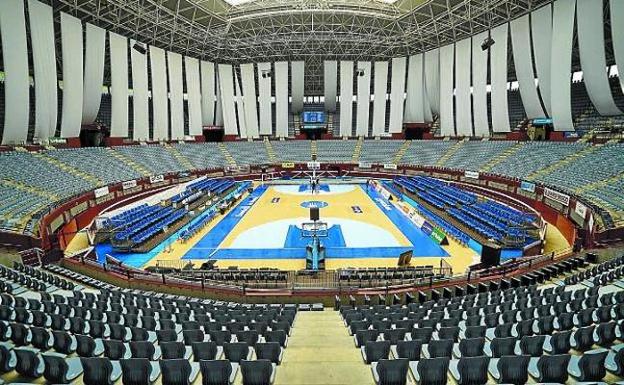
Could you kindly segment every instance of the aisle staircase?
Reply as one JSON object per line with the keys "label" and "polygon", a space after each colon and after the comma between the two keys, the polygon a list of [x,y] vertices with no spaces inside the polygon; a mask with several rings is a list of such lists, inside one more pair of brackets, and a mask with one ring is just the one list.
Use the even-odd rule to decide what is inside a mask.
{"label": "aisle staircase", "polygon": [[271,163],[276,163],[279,161],[278,160],[271,142],[270,141],[266,136],[263,141],[264,141],[265,148],[269,159]]}
{"label": "aisle staircase", "polygon": [[586,156],[595,151],[602,146],[597,145],[595,146],[590,146],[578,152],[564,158],[558,161],[527,176],[526,179],[531,181],[536,180],[539,176],[546,175],[560,168],[565,166],[578,159]]}
{"label": "aisle staircase", "polygon": [[352,162],[354,163],[358,163],[360,159],[364,137],[360,136],[357,141],[356,145],[355,145],[353,154],[352,155]]}
{"label": "aisle staircase", "polygon": [[112,148],[107,148],[109,155],[119,160],[123,164],[125,164],[131,167],[143,176],[150,176],[152,173],[146,168],[142,165],[136,162],[135,161]]}
{"label": "aisle staircase", "polygon": [[67,173],[75,176],[84,180],[85,180],[95,186],[105,184],[100,179],[90,174],[83,171],[70,166],[65,163],[60,161],[56,158],[50,157],[42,153],[32,153],[33,156],[54,166],[62,170]]}
{"label": "aisle staircase", "polygon": [[312,159],[316,158],[318,154],[317,144],[316,140],[312,140],[314,141],[311,141],[311,145],[310,152]]}
{"label": "aisle staircase", "polygon": [[495,166],[514,154],[522,148],[526,144],[523,142],[519,142],[514,145],[508,148],[502,152],[493,157],[486,163],[481,167],[480,171],[484,172],[488,172]]}
{"label": "aisle staircase", "polygon": [[442,167],[452,156],[455,153],[462,147],[465,141],[466,140],[463,140],[456,143],[448,149],[444,155],[437,161],[436,166],[438,166]]}
{"label": "aisle staircase", "polygon": [[411,145],[412,141],[410,140],[406,140],[402,145],[395,155],[393,159],[393,164],[400,164],[401,161],[404,155],[407,151]]}
{"label": "aisle staircase", "polygon": [[364,363],[359,349],[355,347],[353,338],[348,334],[348,330],[338,312],[330,310],[319,312],[298,312],[291,334],[288,338],[288,346],[285,350],[283,361],[277,368],[274,385],[374,385],[374,380],[369,366]]}
{"label": "aisle staircase", "polygon": [[229,152],[224,143],[220,142],[222,143],[217,144],[222,154],[227,161],[229,166],[236,167],[237,165],[235,160]]}
{"label": "aisle staircase", "polygon": [[166,143],[163,147],[183,166],[185,170],[195,170],[196,168],[190,160],[183,155],[174,147]]}

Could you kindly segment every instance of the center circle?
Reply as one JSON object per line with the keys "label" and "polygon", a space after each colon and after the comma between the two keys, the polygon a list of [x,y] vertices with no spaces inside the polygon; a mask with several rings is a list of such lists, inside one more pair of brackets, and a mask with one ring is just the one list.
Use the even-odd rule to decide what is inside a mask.
{"label": "center circle", "polygon": [[313,200],[315,201],[305,201],[300,204],[301,207],[309,209],[310,208],[324,208],[328,206],[328,203],[323,201],[319,201]]}

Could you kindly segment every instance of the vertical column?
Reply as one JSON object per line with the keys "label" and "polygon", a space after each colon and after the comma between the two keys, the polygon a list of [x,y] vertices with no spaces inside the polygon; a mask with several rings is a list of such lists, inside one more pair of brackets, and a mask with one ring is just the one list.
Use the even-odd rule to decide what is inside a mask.
{"label": "vertical column", "polygon": [[440,48],[440,125],[442,136],[455,136],[455,122],[453,106],[453,97],[454,85],[453,81],[454,73],[453,69],[454,63],[454,57],[455,45],[451,44]]}
{"label": "vertical column", "polygon": [[295,114],[301,113],[303,110],[304,92],[304,61],[291,61],[292,77],[292,113]]}
{"label": "vertical column", "polygon": [[[111,122],[110,133],[111,137],[128,137],[128,133],[129,129],[128,124],[129,121],[128,116],[128,86],[129,82],[128,75],[128,51],[127,38],[113,33],[109,31],[109,45],[111,84]],[[137,102],[136,93],[140,94],[142,90],[137,90],[133,88],[134,92],[133,97],[133,102]],[[147,99],[147,88],[145,83],[145,99]],[[139,100],[141,99],[141,95],[139,95]],[[146,127],[148,125],[142,122]],[[134,123],[136,126],[136,119]]]}
{"label": "vertical column", "polygon": [[472,92],[473,106],[474,130],[476,136],[485,137],[490,136],[490,130],[488,117],[487,98],[487,86],[488,64],[488,58],[489,50],[483,51],[480,44],[488,37],[488,32],[484,32],[474,36],[472,40],[472,74],[473,94]]}
{"label": "vertical column", "polygon": [[233,70],[232,65],[224,64],[218,64],[219,87],[223,117],[223,122],[225,135],[232,136],[238,136],[238,129],[236,121],[236,115],[234,94],[233,75]]}
{"label": "vertical column", "polygon": [[86,54],[85,54],[83,102],[82,124],[90,124],[94,122],[97,117],[101,102],[103,82],[106,35],[106,30],[88,23],[86,25]]}
{"label": "vertical column", "polygon": [[456,124],[457,134],[463,136],[473,136],[472,119],[471,90],[471,50],[472,46],[470,38],[456,42],[455,70],[456,85],[455,89],[456,99]]}
{"label": "vertical column", "polygon": [[405,98],[406,68],[406,57],[392,58],[392,76],[391,83],[390,106],[390,110],[389,133],[401,133],[403,129],[403,117]]}
{"label": "vertical column", "polygon": [[340,135],[343,137],[348,137],[352,135],[353,121],[353,61],[341,61],[340,64]]}
{"label": "vertical column", "polygon": [[324,90],[325,110],[329,112],[335,112],[336,110],[337,80],[337,73],[338,69],[337,65],[337,61],[324,61]]}
{"label": "vertical column", "polygon": [[152,123],[153,127],[153,140],[165,140],[169,138],[168,128],[169,124],[168,119],[168,113],[167,82],[167,78],[165,58],[165,51],[154,46],[150,46],[151,89],[151,99],[152,103],[153,119]]}
{"label": "vertical column", "polygon": [[410,56],[408,66],[405,111],[405,117],[404,119],[406,123],[422,123],[425,121],[424,116],[424,109],[425,87],[423,66],[424,66],[423,60],[424,54],[421,54]]}
{"label": "vertical column", "polygon": [[574,131],[571,107],[571,75],[572,53],[574,26],[576,0],[558,0],[554,3],[553,22],[553,32],[551,66],[551,104],[554,129],[557,131]]}
{"label": "vertical column", "polygon": [[[132,138],[135,140],[140,140],[144,141],[149,139],[149,110],[148,87],[148,68],[147,45],[139,43],[145,50],[141,52],[137,51],[134,47],[137,42],[131,41],[132,48],[131,51],[131,60],[133,99],[133,129]],[[122,91],[118,89],[119,97],[122,95]],[[118,93],[114,89],[113,92]],[[112,97],[115,98],[115,93]]]}
{"label": "vertical column", "polygon": [[379,136],[385,132],[386,108],[388,68],[388,62],[382,61],[374,62],[374,89],[373,112],[373,136]]}
{"label": "vertical column", "polygon": [[260,119],[259,131],[261,135],[272,135],[272,104],[271,81],[272,77],[271,68],[271,63],[258,63],[257,67],[258,75],[259,99],[259,121]]}
{"label": "vertical column", "polygon": [[368,136],[369,119],[370,111],[371,79],[372,62],[357,62],[357,69],[356,73],[357,81],[357,107],[356,130],[356,136]]}
{"label": "vertical column", "polygon": [[201,77],[201,95],[202,117],[202,124],[205,126],[210,126],[215,124],[215,106],[216,96],[215,73],[215,68],[214,63],[211,62],[201,61],[200,65]]}
{"label": "vertical column", "polygon": [[29,0],[28,4],[32,49],[35,85],[35,137],[45,140],[55,135],[58,115],[58,95],[56,57],[52,7],[35,0]]}
{"label": "vertical column", "polygon": [[533,49],[535,56],[535,66],[538,77],[538,86],[542,101],[547,113],[552,117],[551,98],[551,68],[552,34],[552,7],[550,3],[545,6],[531,13],[531,29],[533,45]]}
{"label": "vertical column", "polygon": [[492,107],[492,127],[494,132],[510,132],[510,126],[508,110],[507,86],[508,82],[508,68],[507,64],[508,50],[508,24],[504,24],[492,30],[492,37],[496,42],[491,49],[491,73],[492,89],[491,93]]}
{"label": "vertical column", "polygon": [[189,135],[194,136],[198,136],[202,135],[202,111],[200,85],[200,75],[199,62],[197,59],[186,56],[184,59],[185,69],[185,74],[187,94],[188,113],[189,121]]}
{"label": "vertical column", "polygon": [[281,137],[288,137],[288,99],[289,93],[288,70],[288,62],[275,62],[275,84],[276,106],[276,136]]}
{"label": "vertical column", "polygon": [[185,122],[184,115],[183,90],[182,55],[171,52],[167,52],[169,91],[169,99],[171,115],[171,139],[183,139],[185,130],[184,129]]}
{"label": "vertical column", "polygon": [[61,32],[63,75],[63,99],[61,123],[61,136],[65,138],[71,138],[78,137],[81,129],[83,97],[83,42],[82,25],[80,20],[65,13],[61,13]]}
{"label": "vertical column", "polygon": [[259,137],[257,104],[258,98],[256,94],[256,84],[254,68],[254,64],[250,63],[251,64],[241,64],[241,75],[243,103],[248,137],[255,138]]}

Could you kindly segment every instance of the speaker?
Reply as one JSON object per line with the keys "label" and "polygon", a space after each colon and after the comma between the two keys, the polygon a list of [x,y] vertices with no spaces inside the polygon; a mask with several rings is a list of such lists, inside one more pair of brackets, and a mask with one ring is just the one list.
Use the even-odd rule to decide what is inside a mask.
{"label": "speaker", "polygon": [[488,36],[483,42],[481,46],[482,50],[485,51],[495,44],[495,40]]}
{"label": "speaker", "polygon": [[481,258],[481,263],[485,265],[492,266],[496,266],[500,264],[501,252],[501,247],[495,247],[487,245],[483,245],[482,249]]}
{"label": "speaker", "polygon": [[320,218],[319,208],[317,207],[311,207],[310,210],[310,220],[313,221],[318,221]]}
{"label": "speaker", "polygon": [[141,44],[137,43],[136,42],[133,46],[133,49],[140,53],[140,54],[145,55],[147,51],[146,50]]}

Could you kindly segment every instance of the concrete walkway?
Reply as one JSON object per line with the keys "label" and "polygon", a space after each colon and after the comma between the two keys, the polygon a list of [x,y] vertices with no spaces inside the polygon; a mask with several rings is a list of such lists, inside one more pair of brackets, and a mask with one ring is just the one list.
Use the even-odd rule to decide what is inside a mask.
{"label": "concrete walkway", "polygon": [[328,309],[323,312],[298,312],[296,320],[281,364],[277,369],[275,385],[373,385],[374,382],[370,367],[364,364],[359,350],[355,347],[352,336],[350,336],[338,312]]}

